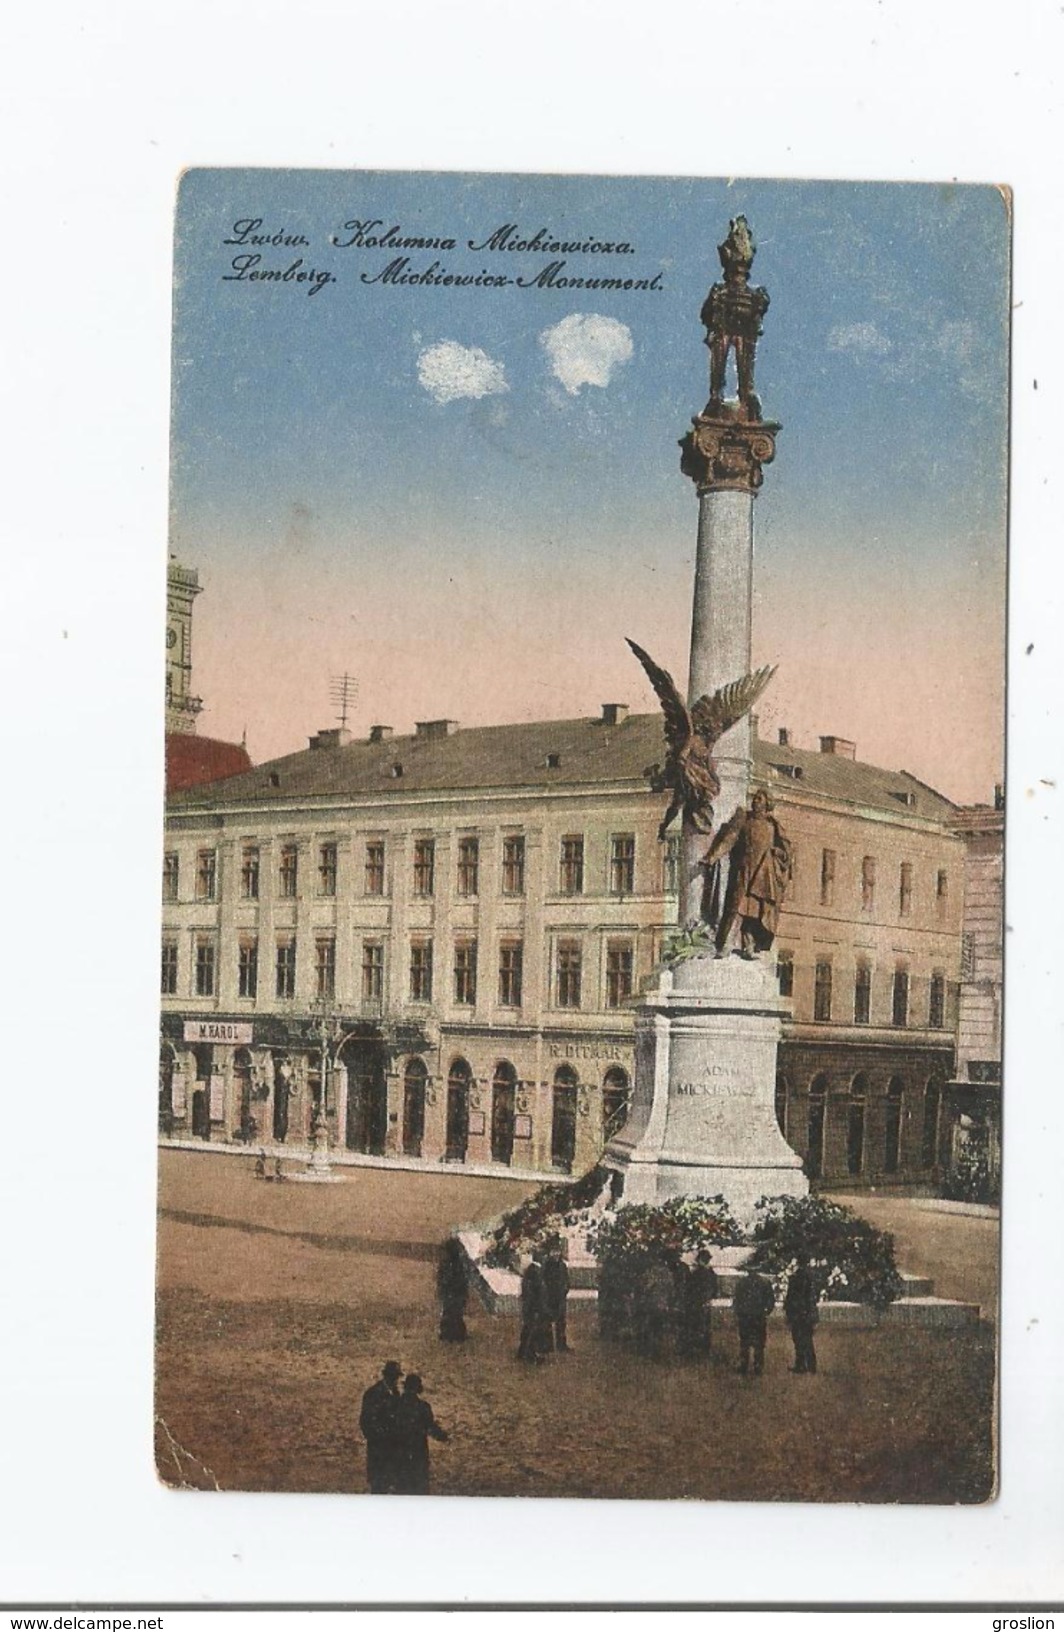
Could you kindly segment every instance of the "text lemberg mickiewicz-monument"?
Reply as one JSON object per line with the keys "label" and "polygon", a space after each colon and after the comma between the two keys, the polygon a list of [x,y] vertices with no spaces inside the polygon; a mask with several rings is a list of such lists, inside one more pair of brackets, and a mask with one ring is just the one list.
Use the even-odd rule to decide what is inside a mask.
{"label": "text lemberg mickiewicz-monument", "polygon": [[[683,812],[680,916],[689,940],[647,995],[636,1020],[636,1075],[631,1118],[605,1152],[625,1202],[656,1202],[681,1194],[723,1195],[738,1217],[749,1219],[760,1197],[808,1193],[800,1159],[785,1141],[775,1115],[776,1054],[784,1015],[774,969],[765,959],[789,874],[789,848],[764,795],[751,811],[747,807],[751,762],[749,708],[772,679],[773,669],[751,672],[753,500],[773,455],[779,425],[764,419],[754,387],[754,354],[769,296],[748,282],[756,245],[744,216],[737,217],[719,251],[724,278],[712,287],[701,311],[710,353],[710,398],[682,442],[681,470],[695,481],[700,502],[687,702],[683,703],[670,676],[631,641],[663,704],[668,754],[664,768],[654,768],[653,785],[673,794],[663,827]],[[707,852],[711,865],[733,869],[728,881],[706,879],[707,841],[718,812],[726,818]],[[723,395],[728,359],[734,357],[739,393],[730,401]],[[743,931],[741,955],[727,955],[730,931],[737,922]]]}

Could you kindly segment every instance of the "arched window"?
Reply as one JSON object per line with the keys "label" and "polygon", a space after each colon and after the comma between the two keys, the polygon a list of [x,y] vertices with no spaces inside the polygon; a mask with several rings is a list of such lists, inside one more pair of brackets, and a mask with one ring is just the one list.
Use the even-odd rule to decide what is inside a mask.
{"label": "arched window", "polygon": [[469,1127],[469,1099],[472,1073],[468,1062],[462,1058],[457,1058],[451,1064],[448,1075],[445,1147],[445,1158],[449,1161],[465,1161],[468,1149]]}
{"label": "arched window", "polygon": [[808,1110],[806,1167],[809,1178],[818,1178],[823,1175],[824,1167],[826,1106],[828,1089],[828,1076],[822,1073],[815,1077],[810,1085]]}
{"label": "arched window", "polygon": [[402,1145],[404,1156],[421,1157],[425,1124],[426,1089],[428,1072],[424,1061],[419,1058],[413,1058],[408,1061],[404,1075],[403,1118]]}
{"label": "arched window", "polygon": [[932,1169],[938,1162],[942,1092],[942,1083],[940,1078],[932,1077],[927,1082],[924,1095],[921,1149],[921,1164],[924,1169]]}
{"label": "arched window", "polygon": [[786,1139],[787,1128],[790,1092],[788,1080],[784,1073],[778,1071],[775,1086],[775,1115],[781,1132]]}
{"label": "arched window", "polygon": [[233,1056],[233,1073],[237,1089],[238,1125],[233,1131],[237,1140],[246,1143],[251,1143],[257,1135],[258,1129],[257,1121],[252,1112],[252,1060],[250,1052],[247,1048],[239,1048]]}
{"label": "arched window", "polygon": [[628,1120],[630,1105],[630,1083],[628,1074],[623,1068],[614,1066],[608,1069],[604,1076],[602,1094],[602,1135],[604,1144],[622,1130]]}
{"label": "arched window", "polygon": [[851,1083],[847,1125],[847,1172],[854,1177],[862,1172],[864,1160],[865,1113],[868,1090],[868,1080],[864,1073],[859,1073]]}
{"label": "arched window", "polygon": [[555,1073],[552,1095],[552,1124],[551,1153],[552,1165],[566,1172],[571,1172],[575,1155],[578,1077],[576,1071],[570,1066],[562,1065]]}
{"label": "arched window", "polygon": [[505,1060],[498,1063],[493,1076],[492,1093],[491,1150],[493,1161],[510,1165],[513,1155],[516,1083],[516,1070],[510,1062]]}
{"label": "arched window", "polygon": [[885,1117],[884,1173],[893,1174],[898,1173],[901,1163],[901,1148],[905,1083],[901,1077],[892,1077],[888,1083]]}

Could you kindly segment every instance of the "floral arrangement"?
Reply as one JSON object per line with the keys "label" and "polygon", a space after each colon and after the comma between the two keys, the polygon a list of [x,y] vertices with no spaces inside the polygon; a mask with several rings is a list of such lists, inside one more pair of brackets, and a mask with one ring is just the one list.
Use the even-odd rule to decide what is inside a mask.
{"label": "floral arrangement", "polygon": [[781,1296],[800,1256],[806,1256],[820,1284],[820,1300],[861,1302],[883,1310],[900,1295],[903,1287],[895,1263],[893,1236],[877,1229],[845,1207],[816,1197],[773,1197],[758,1202],[753,1238],[756,1249],[749,1265],[771,1275]]}
{"label": "floral arrangement", "polygon": [[575,1225],[601,1194],[608,1181],[608,1171],[597,1165],[575,1181],[545,1185],[516,1208],[506,1213],[488,1236],[489,1244],[483,1261],[490,1268],[512,1268],[521,1254],[546,1245],[563,1227]]}
{"label": "floral arrangement", "polygon": [[722,1196],[712,1198],[676,1197],[659,1206],[632,1204],[621,1207],[594,1224],[589,1232],[588,1248],[601,1264],[626,1263],[634,1268],[636,1260],[664,1259],[703,1247],[741,1244],[743,1236]]}

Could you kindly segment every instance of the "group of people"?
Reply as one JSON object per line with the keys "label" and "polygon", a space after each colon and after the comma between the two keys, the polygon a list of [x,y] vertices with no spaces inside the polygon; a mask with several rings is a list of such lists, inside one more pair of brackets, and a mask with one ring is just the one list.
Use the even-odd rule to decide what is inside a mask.
{"label": "group of people", "polygon": [[521,1327],[517,1359],[532,1364],[542,1364],[550,1352],[572,1353],[567,1336],[567,1303],[570,1286],[570,1277],[561,1240],[557,1238],[545,1248],[535,1248],[521,1278]]}
{"label": "group of people", "polygon": [[401,1365],[395,1360],[386,1363],[379,1379],[364,1392],[358,1423],[367,1447],[367,1475],[370,1492],[376,1494],[427,1494],[429,1490],[429,1438],[446,1443],[450,1435],[436,1422],[430,1403],[423,1397],[423,1379],[416,1373],[409,1373],[404,1377]]}

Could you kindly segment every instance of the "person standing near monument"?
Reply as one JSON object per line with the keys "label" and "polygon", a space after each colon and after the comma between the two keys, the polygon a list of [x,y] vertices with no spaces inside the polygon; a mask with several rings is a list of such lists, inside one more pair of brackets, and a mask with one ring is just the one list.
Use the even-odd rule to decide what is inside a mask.
{"label": "person standing near monument", "polygon": [[795,1374],[816,1374],[817,1362],[814,1345],[814,1330],[818,1320],[818,1293],[815,1277],[806,1254],[799,1254],[796,1267],[789,1280],[783,1303],[784,1315],[791,1333],[795,1355],[795,1363],[792,1369]]}
{"label": "person standing near monument", "polygon": [[[748,810],[737,809],[731,820],[720,829],[701,862],[706,874],[702,917],[711,924],[717,923],[715,942],[718,956],[724,955],[737,920],[741,928],[741,956],[750,959],[771,948],[778,926],[781,906],[791,873],[792,848],[774,814],[771,800],[763,790],[756,791]],[[717,864],[728,854],[732,855],[723,909],[718,918],[716,901],[719,891]]]}
{"label": "person standing near monument", "polygon": [[711,1351],[711,1331],[712,1303],[719,1290],[718,1278],[712,1267],[709,1252],[703,1248],[696,1253],[695,1265],[687,1271],[683,1283],[682,1331],[684,1352],[693,1356],[708,1356]]}
{"label": "person standing near monument", "polygon": [[740,1357],[739,1373],[745,1376],[752,1370],[755,1377],[763,1373],[767,1331],[767,1319],[775,1304],[775,1294],[767,1279],[750,1269],[744,1269],[741,1275],[733,1297],[733,1308],[738,1329]]}
{"label": "person standing near monument", "polygon": [[547,1298],[541,1253],[539,1249],[533,1252],[521,1278],[521,1310],[522,1322],[517,1359],[536,1364],[543,1363],[549,1344],[549,1330],[547,1318]]}
{"label": "person standing near monument", "polygon": [[436,1421],[430,1403],[423,1398],[423,1382],[417,1373],[406,1375],[396,1412],[397,1457],[395,1491],[400,1494],[428,1494],[430,1486],[429,1437],[446,1444],[450,1436]]}
{"label": "person standing near monument", "polygon": [[459,1241],[451,1236],[443,1245],[437,1270],[437,1291],[441,1312],[438,1338],[445,1342],[464,1342],[468,1335],[464,1316],[468,1299],[468,1284]]}
{"label": "person standing near monument", "polygon": [[398,1466],[398,1444],[397,1413],[400,1397],[397,1381],[403,1375],[401,1365],[395,1361],[388,1361],[383,1368],[380,1379],[365,1391],[361,1406],[359,1426],[367,1445],[367,1475],[370,1492],[376,1494],[394,1493],[397,1488]]}
{"label": "person standing near monument", "polygon": [[554,1242],[543,1264],[543,1272],[547,1329],[554,1349],[558,1352],[571,1352],[567,1339],[566,1317],[570,1278],[562,1241]]}

